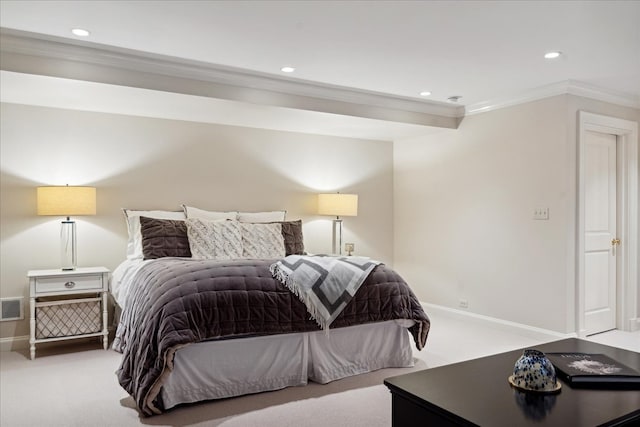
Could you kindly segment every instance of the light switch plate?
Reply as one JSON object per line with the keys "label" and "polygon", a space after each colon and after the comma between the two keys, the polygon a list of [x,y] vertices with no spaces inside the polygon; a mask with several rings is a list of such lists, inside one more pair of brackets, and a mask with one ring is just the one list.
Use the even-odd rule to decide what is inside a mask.
{"label": "light switch plate", "polygon": [[548,220],[549,218],[549,208],[536,208],[534,209],[533,218],[535,220]]}

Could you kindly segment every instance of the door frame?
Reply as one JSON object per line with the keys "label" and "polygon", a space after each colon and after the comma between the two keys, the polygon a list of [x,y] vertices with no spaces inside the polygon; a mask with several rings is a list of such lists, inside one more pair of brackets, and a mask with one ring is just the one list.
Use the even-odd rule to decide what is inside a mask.
{"label": "door frame", "polygon": [[615,328],[626,331],[640,330],[640,321],[637,304],[638,294],[638,182],[638,122],[631,121],[587,112],[578,111],[578,178],[576,254],[577,259],[576,268],[576,300],[577,330],[578,336],[585,337],[585,258],[584,254],[585,240],[585,176],[584,157],[585,132],[592,131],[616,135],[617,163],[616,167],[617,179],[617,232],[622,244],[616,249],[617,265],[616,302],[617,310]]}

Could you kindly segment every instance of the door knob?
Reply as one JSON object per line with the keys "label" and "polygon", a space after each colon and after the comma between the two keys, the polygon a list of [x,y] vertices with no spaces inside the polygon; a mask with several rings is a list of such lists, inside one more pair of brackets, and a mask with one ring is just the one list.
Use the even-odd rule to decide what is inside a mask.
{"label": "door knob", "polygon": [[612,255],[615,256],[616,256],[616,246],[619,245],[620,245],[620,239],[615,238],[611,240],[612,250]]}

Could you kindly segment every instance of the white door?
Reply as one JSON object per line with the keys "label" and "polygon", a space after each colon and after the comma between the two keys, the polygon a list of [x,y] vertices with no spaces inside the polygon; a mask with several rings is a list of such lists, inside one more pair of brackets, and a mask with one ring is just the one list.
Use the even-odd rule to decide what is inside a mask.
{"label": "white door", "polygon": [[616,135],[586,130],[586,140],[584,145],[585,167],[585,251],[584,255],[585,311],[585,331],[587,335],[614,329],[616,325],[616,252],[618,248],[616,240]]}

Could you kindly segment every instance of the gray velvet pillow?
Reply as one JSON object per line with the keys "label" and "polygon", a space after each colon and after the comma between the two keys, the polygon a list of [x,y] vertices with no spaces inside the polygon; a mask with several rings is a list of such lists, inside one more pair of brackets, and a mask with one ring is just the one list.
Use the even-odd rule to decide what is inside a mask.
{"label": "gray velvet pillow", "polygon": [[192,257],[187,232],[187,227],[185,221],[177,220],[158,219],[141,216],[140,221],[142,240],[142,248],[144,260],[165,257]]}
{"label": "gray velvet pillow", "polygon": [[287,221],[279,222],[282,226],[282,233],[284,240],[285,249],[286,255],[305,255],[302,228],[302,222],[300,219],[295,221]]}

